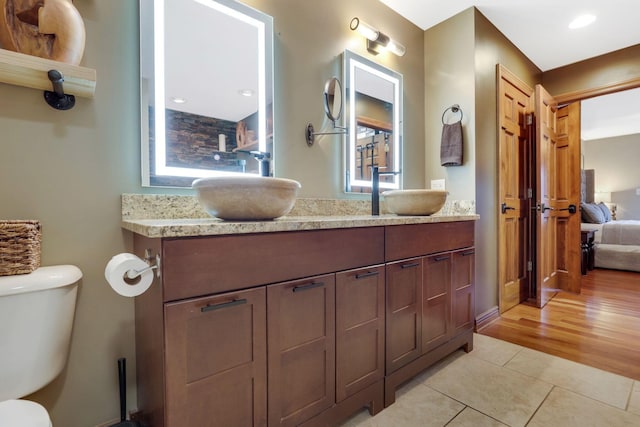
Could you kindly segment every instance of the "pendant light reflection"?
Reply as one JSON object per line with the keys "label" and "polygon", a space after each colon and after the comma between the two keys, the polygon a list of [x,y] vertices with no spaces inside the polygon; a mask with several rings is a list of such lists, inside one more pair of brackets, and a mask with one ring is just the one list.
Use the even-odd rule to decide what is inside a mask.
{"label": "pendant light reflection", "polygon": [[385,50],[387,50],[398,56],[404,56],[406,52],[406,47],[370,25],[364,22],[357,17],[355,17],[351,20],[350,29],[359,33],[367,39],[367,50],[372,54],[376,55]]}

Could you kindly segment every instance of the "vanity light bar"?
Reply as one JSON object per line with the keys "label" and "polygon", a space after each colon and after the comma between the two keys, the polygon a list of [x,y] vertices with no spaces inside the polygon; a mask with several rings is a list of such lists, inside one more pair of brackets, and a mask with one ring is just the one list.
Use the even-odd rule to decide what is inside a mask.
{"label": "vanity light bar", "polygon": [[358,17],[354,17],[351,21],[350,25],[350,29],[359,33],[367,39],[367,50],[372,54],[376,55],[385,50],[388,50],[398,56],[404,56],[406,49],[402,44],[394,40],[385,34],[359,19]]}

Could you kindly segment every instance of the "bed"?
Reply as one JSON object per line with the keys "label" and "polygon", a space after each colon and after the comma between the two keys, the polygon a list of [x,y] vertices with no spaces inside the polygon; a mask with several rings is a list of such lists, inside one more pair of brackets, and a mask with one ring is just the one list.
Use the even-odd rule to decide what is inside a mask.
{"label": "bed", "polygon": [[604,223],[586,223],[584,221],[581,225],[581,230],[595,230],[594,240],[595,244],[595,267],[602,268],[624,270],[640,272],[640,220],[612,220]]}

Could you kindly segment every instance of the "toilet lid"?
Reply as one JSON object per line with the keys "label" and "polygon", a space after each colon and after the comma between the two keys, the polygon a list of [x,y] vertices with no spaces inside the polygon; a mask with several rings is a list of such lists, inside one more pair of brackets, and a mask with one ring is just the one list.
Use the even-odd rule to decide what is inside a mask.
{"label": "toilet lid", "polygon": [[40,427],[51,427],[52,425],[48,414],[45,408],[37,403],[25,400],[8,400],[0,402],[0,426]]}

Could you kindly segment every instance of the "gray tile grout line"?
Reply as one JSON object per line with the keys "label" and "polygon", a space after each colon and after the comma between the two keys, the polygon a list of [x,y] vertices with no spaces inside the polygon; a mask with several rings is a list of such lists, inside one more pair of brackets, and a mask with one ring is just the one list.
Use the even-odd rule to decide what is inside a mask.
{"label": "gray tile grout line", "polygon": [[[463,405],[464,407],[455,415],[448,421],[445,423],[443,427],[445,427],[449,425],[454,420],[467,408],[469,408],[470,407],[464,404]],[[447,397],[449,397],[448,395]],[[453,400],[455,400],[454,398]],[[460,403],[462,403],[461,401]]]}
{"label": "gray tile grout line", "polygon": [[459,403],[465,407],[450,420],[445,424],[445,426],[449,424],[467,408],[469,408],[481,414],[502,424],[509,426],[506,423],[490,415],[486,414],[480,410],[449,395],[426,384],[422,383],[420,384],[452,400]]}
{"label": "gray tile grout line", "polygon": [[[560,359],[580,365],[599,370],[606,373],[619,376],[623,378],[631,380],[632,382],[630,391],[627,397],[627,403],[624,409],[603,401],[592,396],[588,396],[579,391],[555,384],[542,379],[505,366],[507,365],[501,367],[512,372],[518,373],[538,381],[551,385],[552,387],[561,389],[591,400],[605,405],[631,414],[638,415],[628,411],[628,407],[633,391],[635,381],[631,378],[620,375],[587,365],[561,358],[560,356],[550,355],[549,356]],[[537,351],[539,350],[528,349],[533,351]],[[540,353],[547,354],[542,352]]]}
{"label": "gray tile grout line", "polygon": [[627,401],[625,407],[625,411],[631,413],[633,412],[629,412],[629,406],[631,402],[631,399],[633,395],[635,387],[637,381],[635,380],[633,380],[631,387],[631,389],[627,398]]}
{"label": "gray tile grout line", "polygon": [[552,387],[544,398],[530,417],[525,424],[525,427],[529,425],[529,424],[533,419],[542,406],[548,398],[551,393],[556,387],[556,386],[552,384]]}

